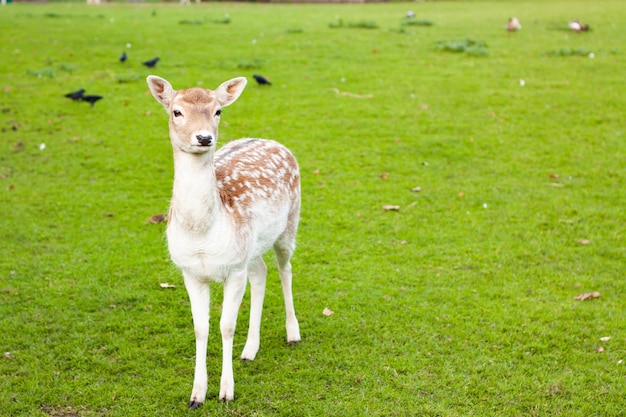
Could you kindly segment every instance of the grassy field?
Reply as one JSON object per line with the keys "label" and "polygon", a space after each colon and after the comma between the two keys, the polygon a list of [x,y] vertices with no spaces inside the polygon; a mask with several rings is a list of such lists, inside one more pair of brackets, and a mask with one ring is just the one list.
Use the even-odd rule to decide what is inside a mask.
{"label": "grassy field", "polygon": [[[11,4],[0,9],[0,353],[0,416],[7,416],[551,416],[626,416],[626,158],[624,72],[626,65],[625,9],[621,0],[512,0],[342,5],[288,5],[213,3],[183,7],[176,4]],[[272,79],[271,88],[249,84],[239,101],[223,112],[220,142],[246,136],[274,138],[289,146],[300,161],[303,180],[303,210],[294,270],[294,293],[304,343],[286,346],[282,297],[275,267],[271,261],[263,321],[261,350],[253,363],[235,362],[236,401],[218,404],[221,345],[218,329],[221,289],[214,285],[209,352],[209,399],[200,411],[186,411],[193,376],[194,338],[188,301],[180,273],[169,263],[162,224],[150,224],[149,217],[167,211],[173,176],[166,114],[148,93],[144,78],[151,73],[167,78],[177,88],[196,86],[213,88],[231,77],[260,73]],[[236,356],[243,349],[249,304],[244,299],[235,340]],[[80,88],[105,97],[93,106],[63,96]],[[589,33],[571,34],[566,22],[578,17],[593,28]],[[509,34],[503,28],[511,15],[520,18],[523,30]],[[161,60],[153,70],[140,63],[156,56]],[[601,295],[581,302],[575,296],[594,292]],[[417,13],[411,25],[404,16],[409,9]],[[125,50],[129,58],[123,65],[117,59]]]}

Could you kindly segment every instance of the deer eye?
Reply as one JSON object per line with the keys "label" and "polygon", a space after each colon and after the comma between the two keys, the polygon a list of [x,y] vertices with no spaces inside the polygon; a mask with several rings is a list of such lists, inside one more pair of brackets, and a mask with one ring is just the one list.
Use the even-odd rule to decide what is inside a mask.
{"label": "deer eye", "polygon": [[174,117],[178,117],[182,116],[182,112],[178,110],[174,110],[173,113]]}
{"label": "deer eye", "polygon": [[221,109],[218,109],[215,114],[216,117],[219,117],[221,115],[222,111]]}

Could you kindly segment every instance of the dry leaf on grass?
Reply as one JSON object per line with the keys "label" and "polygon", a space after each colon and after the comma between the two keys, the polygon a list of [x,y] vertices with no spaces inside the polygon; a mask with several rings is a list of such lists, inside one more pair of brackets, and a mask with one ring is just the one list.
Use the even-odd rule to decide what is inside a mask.
{"label": "dry leaf on grass", "polygon": [[336,94],[353,98],[362,99],[369,99],[374,97],[374,95],[373,94],[361,95],[348,92],[343,92],[336,88],[332,88],[328,90],[336,93]]}
{"label": "dry leaf on grass", "polygon": [[380,178],[384,180],[388,179],[389,175],[389,173],[385,172],[384,172],[380,174]]}
{"label": "dry leaf on grass", "polygon": [[590,244],[590,240],[586,239],[580,239],[576,242],[582,245],[586,245]]}
{"label": "dry leaf on grass", "polygon": [[398,211],[400,210],[400,206],[398,205],[385,205],[381,208],[386,211]]}
{"label": "dry leaf on grass", "polygon": [[605,351],[604,347],[600,346],[597,348],[597,352],[600,353],[604,352]]}
{"label": "dry leaf on grass", "polygon": [[608,337],[601,337],[599,340],[603,342],[606,342],[610,340],[612,338],[610,337],[606,336]]}
{"label": "dry leaf on grass", "polygon": [[331,310],[326,307],[325,307],[322,314],[326,316],[330,316],[334,314],[335,314],[335,312]]}
{"label": "dry leaf on grass", "polygon": [[167,221],[167,214],[157,214],[152,216],[148,219],[148,223],[155,224],[157,224],[162,223]]}
{"label": "dry leaf on grass", "polygon": [[601,296],[600,292],[592,292],[590,293],[585,293],[577,295],[574,298],[577,300],[583,301],[600,297]]}
{"label": "dry leaf on grass", "polygon": [[176,288],[176,286],[172,284],[166,283],[161,283],[159,284],[161,288]]}

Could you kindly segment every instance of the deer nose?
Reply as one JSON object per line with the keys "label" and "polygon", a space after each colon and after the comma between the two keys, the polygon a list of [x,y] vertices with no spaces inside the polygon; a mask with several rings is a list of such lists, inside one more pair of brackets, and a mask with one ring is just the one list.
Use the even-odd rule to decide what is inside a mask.
{"label": "deer nose", "polygon": [[211,145],[213,140],[213,136],[211,135],[203,135],[199,134],[195,136],[201,146],[209,146]]}

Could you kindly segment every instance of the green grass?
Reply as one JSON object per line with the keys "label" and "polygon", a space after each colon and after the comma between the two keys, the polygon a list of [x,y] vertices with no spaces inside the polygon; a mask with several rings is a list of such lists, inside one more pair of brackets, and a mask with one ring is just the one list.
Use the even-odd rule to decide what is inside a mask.
{"label": "green grass", "polygon": [[[527,0],[336,5],[294,5],[211,3],[182,7],[175,4],[11,4],[0,10],[0,212],[0,416],[470,416],[620,416],[626,408],[626,251],[624,87],[626,10],[621,0]],[[147,93],[144,77],[151,73],[166,77],[177,88],[199,85],[211,89],[231,77],[260,73],[270,78],[274,86],[262,88],[250,83],[240,99],[222,115],[221,143],[243,136],[269,137],[287,144],[299,159],[303,180],[303,207],[293,289],[304,343],[286,347],[282,301],[275,267],[271,267],[263,320],[261,351],[253,363],[235,362],[236,401],[218,404],[221,345],[218,328],[221,289],[214,285],[209,352],[209,397],[202,410],[186,412],[193,374],[194,348],[190,309],[180,273],[169,263],[163,225],[147,223],[149,216],[167,211],[173,175],[165,112]],[[466,39],[480,40],[489,48],[486,56],[445,52],[437,46]],[[93,107],[62,96],[79,88],[105,97]],[[237,356],[244,346],[249,304],[245,300],[234,345]],[[566,31],[567,21],[578,17],[594,29],[578,35]],[[409,8],[432,26],[402,28]],[[509,35],[503,27],[510,16],[519,17],[524,29]],[[369,29],[328,27],[337,22],[368,22]],[[575,295],[599,290],[600,298],[577,302]],[[153,71],[140,64],[156,55],[162,59]],[[130,57],[125,65],[116,60],[124,50]],[[400,205],[400,211],[384,211],[383,205]]]}

